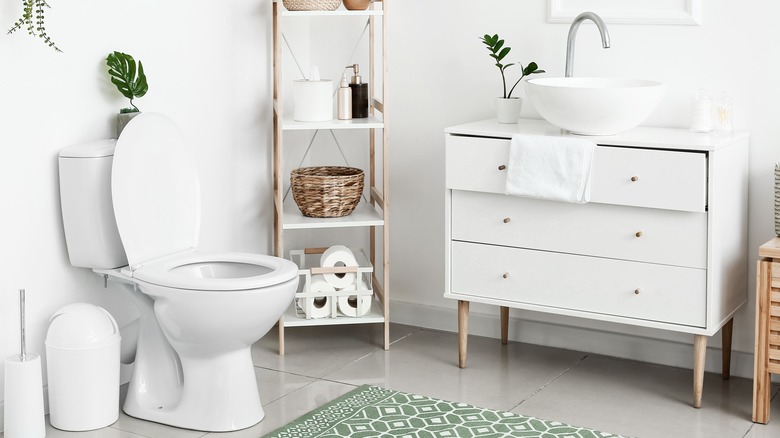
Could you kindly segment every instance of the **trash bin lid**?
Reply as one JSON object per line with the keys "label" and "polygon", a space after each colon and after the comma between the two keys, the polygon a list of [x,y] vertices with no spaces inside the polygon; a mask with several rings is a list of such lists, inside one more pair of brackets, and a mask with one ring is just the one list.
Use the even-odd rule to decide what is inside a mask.
{"label": "trash bin lid", "polygon": [[95,349],[113,344],[121,340],[117,323],[108,311],[98,306],[85,303],[74,303],[60,309],[49,319],[50,323],[45,343],[47,347],[65,350]]}

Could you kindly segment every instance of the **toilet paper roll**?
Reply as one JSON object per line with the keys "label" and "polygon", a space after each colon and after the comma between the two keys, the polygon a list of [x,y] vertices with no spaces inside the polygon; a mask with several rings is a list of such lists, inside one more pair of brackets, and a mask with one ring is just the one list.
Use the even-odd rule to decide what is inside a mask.
{"label": "toilet paper roll", "polygon": [[[323,267],[330,267],[359,266],[353,253],[348,247],[341,245],[336,245],[328,248],[321,256],[320,265]],[[349,273],[331,274],[333,273],[323,274],[326,281],[335,288],[345,288],[354,283],[356,279],[356,273],[353,272]]]}
{"label": "toilet paper roll", "polygon": [[[346,316],[353,317],[360,317],[365,315],[370,311],[373,295],[364,295],[360,296],[354,295],[349,296],[342,296],[338,297],[338,308],[340,312]],[[353,284],[340,290],[341,291],[353,291],[357,290],[357,284]],[[369,290],[365,282],[361,280],[361,290],[365,291]]]}
{"label": "toilet paper roll", "polygon": [[[331,303],[332,295],[337,290],[325,280],[322,275],[312,275],[309,291],[315,293],[323,293],[324,296],[299,298],[297,302],[298,307],[302,309],[308,318],[316,319],[330,316],[331,312]],[[311,306],[306,305],[311,302]]]}
{"label": "toilet paper roll", "polygon": [[45,429],[41,365],[40,355],[27,353],[23,362],[20,355],[9,356],[5,360],[4,380],[5,384],[4,393],[4,437],[9,438],[42,438],[46,436]]}

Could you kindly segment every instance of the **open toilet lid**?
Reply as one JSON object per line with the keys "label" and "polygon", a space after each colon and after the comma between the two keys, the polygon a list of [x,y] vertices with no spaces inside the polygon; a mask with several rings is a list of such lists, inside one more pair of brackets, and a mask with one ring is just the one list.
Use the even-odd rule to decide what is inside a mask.
{"label": "open toilet lid", "polygon": [[188,150],[182,132],[169,118],[160,114],[142,113],[134,118],[125,128],[117,142],[113,160],[112,175],[112,188],[113,206],[119,233],[131,267],[153,259],[196,247],[198,242],[200,221],[200,197],[197,170]]}

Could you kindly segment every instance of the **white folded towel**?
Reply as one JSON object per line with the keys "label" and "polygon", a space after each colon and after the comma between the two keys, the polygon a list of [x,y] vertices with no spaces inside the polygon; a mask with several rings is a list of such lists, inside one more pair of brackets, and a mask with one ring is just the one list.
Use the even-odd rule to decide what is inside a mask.
{"label": "white folded towel", "polygon": [[587,203],[590,199],[590,175],[595,143],[579,138],[523,135],[516,135],[511,138],[505,192],[509,195],[575,203]]}

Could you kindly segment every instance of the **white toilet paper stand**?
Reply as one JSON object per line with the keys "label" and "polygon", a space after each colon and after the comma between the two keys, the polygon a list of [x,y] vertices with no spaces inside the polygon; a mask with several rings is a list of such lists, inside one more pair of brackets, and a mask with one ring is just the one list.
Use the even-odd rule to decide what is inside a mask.
{"label": "white toilet paper stand", "polygon": [[25,289],[20,289],[20,335],[21,341],[20,354],[10,356],[5,359],[4,384],[4,438],[41,438],[46,437],[43,398],[41,360],[39,355],[26,353],[25,312]]}
{"label": "white toilet paper stand", "polygon": [[[316,319],[338,321],[354,320],[356,322],[367,315],[373,302],[373,292],[371,285],[373,267],[362,250],[351,250],[350,254],[354,254],[356,266],[331,266],[322,266],[322,255],[327,253],[328,248],[309,248],[301,250],[290,250],[290,259],[298,265],[301,278],[299,284],[300,289],[296,294],[296,302],[302,304],[294,306],[298,321]],[[346,274],[351,276],[350,284],[354,283],[354,287],[347,287],[346,289],[324,288],[322,284],[325,283],[324,275]],[[339,311],[339,301],[347,302],[351,298],[361,304],[349,314]],[[326,303],[324,307],[314,308],[316,298],[326,298]],[[285,325],[294,325],[296,321],[285,321]],[[365,318],[364,322],[375,322],[369,318]],[[341,307],[349,307],[348,303]]]}

